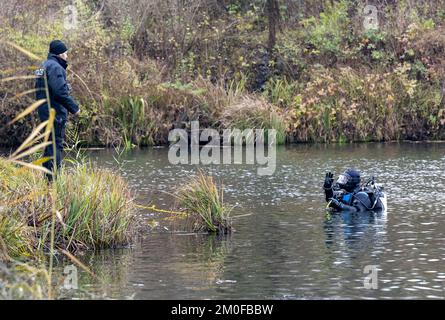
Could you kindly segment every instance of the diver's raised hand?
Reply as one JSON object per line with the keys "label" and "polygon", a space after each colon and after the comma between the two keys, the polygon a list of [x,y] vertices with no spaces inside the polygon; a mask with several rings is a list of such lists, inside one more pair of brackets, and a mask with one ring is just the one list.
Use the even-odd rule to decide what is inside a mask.
{"label": "diver's raised hand", "polygon": [[334,177],[333,173],[329,172],[327,173],[326,174],[325,179],[323,187],[326,189],[330,189],[332,186],[334,180],[333,176]]}

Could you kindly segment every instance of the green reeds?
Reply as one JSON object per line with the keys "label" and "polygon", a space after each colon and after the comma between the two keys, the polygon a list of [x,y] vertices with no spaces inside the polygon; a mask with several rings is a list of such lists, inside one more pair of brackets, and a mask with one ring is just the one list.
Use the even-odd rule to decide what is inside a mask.
{"label": "green reeds", "polygon": [[265,91],[264,89],[263,95],[273,104],[277,106],[285,108],[293,104],[294,97],[296,92],[298,92],[298,83],[290,81],[286,78],[280,79],[271,78],[266,84]]}
{"label": "green reeds", "polygon": [[192,220],[194,231],[204,231],[222,233],[229,233],[232,229],[232,225],[230,215],[231,209],[224,205],[223,200],[223,186],[218,186],[214,181],[213,177],[204,175],[204,173],[200,171],[191,181],[177,191],[176,196],[180,205],[189,215]]}
{"label": "green reeds", "polygon": [[35,191],[41,188],[47,188],[43,180],[34,179],[35,175],[28,170],[20,169],[14,165],[5,161],[0,158],[0,256],[0,260],[7,261],[14,259],[32,259],[36,256],[34,244],[36,240],[35,233],[28,225],[27,221],[28,215],[33,213],[23,213],[29,209],[29,204],[32,199],[39,197]]}
{"label": "green reeds", "polygon": [[134,236],[135,216],[135,210],[129,186],[123,178],[106,169],[96,169],[88,164],[78,164],[73,168],[62,170],[56,182],[56,188],[58,197],[59,219],[60,224],[56,234],[56,243],[63,246],[66,250],[72,251],[78,247],[85,247],[89,249],[95,249],[125,245],[131,242]]}
{"label": "green reeds", "polygon": [[[131,193],[127,184],[121,177],[108,170],[93,168],[90,164],[77,164],[71,168],[63,168],[54,183],[56,195],[56,221],[54,227],[54,247],[71,251],[75,251],[79,249],[97,249],[107,247],[113,247],[128,244],[134,238],[135,214]],[[4,255],[18,259],[31,257],[36,252],[43,252],[50,244],[52,222],[51,217],[52,196],[51,191],[44,177],[41,173],[18,167],[5,161],[0,158],[0,177],[2,181],[0,188],[0,198],[2,205],[0,209],[0,248]]]}

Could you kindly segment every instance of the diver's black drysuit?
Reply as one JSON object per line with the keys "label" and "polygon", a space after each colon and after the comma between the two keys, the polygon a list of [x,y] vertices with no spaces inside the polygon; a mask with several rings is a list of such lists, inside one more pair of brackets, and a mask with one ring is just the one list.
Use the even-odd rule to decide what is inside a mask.
{"label": "diver's black drysuit", "polygon": [[372,203],[368,193],[364,191],[359,188],[350,192],[341,189],[336,186],[334,186],[328,189],[325,189],[326,200],[329,204],[329,207],[337,211],[352,211],[356,212],[363,211],[372,210]]}
{"label": "diver's black drysuit", "polygon": [[357,171],[352,169],[348,169],[341,175],[335,184],[333,182],[333,173],[327,173],[323,187],[325,192],[326,200],[328,203],[328,207],[336,211],[349,211],[356,212],[372,210],[380,210],[383,208],[381,202],[376,199],[373,191],[366,187],[360,187],[360,173]]}

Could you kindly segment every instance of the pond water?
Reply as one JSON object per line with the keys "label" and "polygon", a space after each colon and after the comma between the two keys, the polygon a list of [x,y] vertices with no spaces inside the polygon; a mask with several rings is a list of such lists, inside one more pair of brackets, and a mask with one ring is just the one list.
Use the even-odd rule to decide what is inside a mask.
{"label": "pond water", "polygon": [[[278,148],[276,172],[270,176],[259,176],[255,165],[214,165],[201,167],[225,184],[225,202],[234,206],[233,215],[245,215],[234,220],[235,233],[222,237],[182,232],[170,233],[171,225],[160,220],[160,225],[153,228],[153,212],[140,211],[147,226],[142,238],[131,248],[108,250],[94,254],[88,253],[79,258],[96,273],[100,281],[95,280],[79,269],[79,289],[67,292],[68,297],[95,297],[147,299],[312,299],[445,298],[445,144],[382,143],[339,145],[297,145]],[[168,164],[168,148],[149,148],[127,153],[121,169],[137,196],[137,202],[141,204],[155,203],[158,208],[172,208],[171,192],[197,170],[197,166]],[[350,166],[361,170],[364,177],[375,176],[388,195],[388,209],[386,213],[326,214],[322,186],[325,172],[331,170],[338,174]],[[88,156],[100,166],[118,168],[112,151],[89,151]],[[378,289],[365,289],[365,266],[375,266]],[[59,273],[68,262],[60,261],[58,267]]]}

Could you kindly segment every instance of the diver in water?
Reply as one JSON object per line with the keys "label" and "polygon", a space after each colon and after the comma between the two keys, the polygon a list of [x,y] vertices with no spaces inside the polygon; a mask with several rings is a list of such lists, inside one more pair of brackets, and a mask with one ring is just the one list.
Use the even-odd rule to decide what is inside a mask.
{"label": "diver in water", "polygon": [[326,174],[325,181],[323,186],[325,191],[326,201],[329,203],[327,207],[335,211],[348,211],[357,212],[373,210],[378,211],[384,210],[386,199],[382,192],[382,188],[375,186],[374,179],[373,177],[363,188],[360,184],[361,180],[360,172],[354,169],[346,169],[338,178],[334,185],[334,177],[333,173],[329,172]]}

